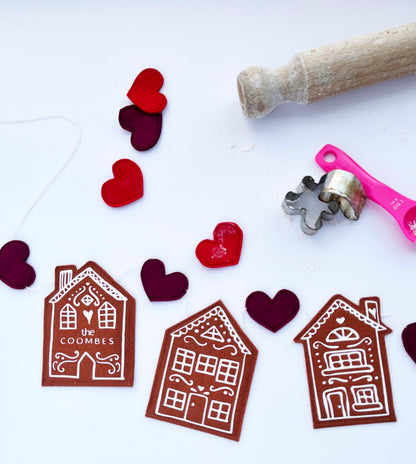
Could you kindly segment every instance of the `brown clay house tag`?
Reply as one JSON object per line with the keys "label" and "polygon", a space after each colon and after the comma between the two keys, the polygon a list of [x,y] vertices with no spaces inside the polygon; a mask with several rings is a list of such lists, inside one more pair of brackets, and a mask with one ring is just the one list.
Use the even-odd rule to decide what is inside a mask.
{"label": "brown clay house tag", "polygon": [[135,300],[100,267],[95,262],[88,262],[78,270],[72,265],[57,267],[55,271],[55,290],[45,298],[43,367],[42,386],[132,386],[134,373],[135,311]]}
{"label": "brown clay house tag", "polygon": [[246,405],[258,351],[247,337],[221,301],[219,301],[167,330],[164,339],[147,410],[146,416],[214,434],[238,441],[240,434]]}
{"label": "brown clay house tag", "polygon": [[295,342],[302,343],[304,348],[313,420],[314,428],[395,421],[395,418],[384,337],[392,331],[380,321],[380,299],[375,297],[361,299],[358,306],[340,295],[334,295],[301,332],[295,337]]}

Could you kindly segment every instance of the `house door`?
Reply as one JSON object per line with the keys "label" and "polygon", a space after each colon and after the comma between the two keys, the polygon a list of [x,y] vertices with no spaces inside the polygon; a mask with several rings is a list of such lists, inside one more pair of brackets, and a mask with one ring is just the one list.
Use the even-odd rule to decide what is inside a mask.
{"label": "house door", "polygon": [[185,418],[187,421],[200,424],[204,423],[205,416],[207,404],[207,399],[205,396],[197,394],[190,394],[188,401],[186,413]]}
{"label": "house door", "polygon": [[324,393],[324,403],[327,415],[330,418],[340,418],[349,416],[349,409],[348,400],[346,392],[344,388],[339,388],[337,389],[329,390]]}

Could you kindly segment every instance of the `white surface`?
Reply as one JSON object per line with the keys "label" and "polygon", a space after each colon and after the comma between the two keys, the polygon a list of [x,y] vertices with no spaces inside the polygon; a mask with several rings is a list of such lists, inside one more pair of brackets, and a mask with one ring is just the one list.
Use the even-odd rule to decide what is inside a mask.
{"label": "white surface", "polygon": [[[17,291],[0,284],[2,376],[0,422],[0,461],[5,464],[28,463],[199,462],[365,463],[415,463],[416,367],[401,346],[402,325],[415,321],[414,280],[416,246],[405,239],[396,223],[380,208],[369,201],[358,224],[339,219],[312,237],[301,234],[297,217],[286,217],[279,207],[285,192],[296,187],[303,175],[322,175],[313,158],[326,142],[339,146],[376,177],[415,200],[416,138],[416,76],[404,78],[303,107],[289,103],[262,120],[246,120],[239,106],[235,82],[238,72],[250,65],[281,66],[296,52],[416,20],[415,0],[339,1],[172,2],[126,1],[74,1],[68,2],[3,1],[0,5],[1,72],[0,83],[0,119],[22,119],[58,113],[71,118],[82,127],[82,143],[73,160],[28,217],[17,238],[26,240],[31,248],[30,262],[38,274],[33,290]],[[260,351],[240,443],[144,417],[164,329],[221,298]],[[131,388],[41,388],[43,298],[52,290],[55,265],[81,264],[94,259],[133,294],[137,302],[135,387]],[[379,295],[385,322],[395,331],[386,339],[398,423],[313,430],[302,347],[291,340],[332,295],[339,292],[357,303],[360,297]],[[0,125],[1,157],[1,243],[15,238],[13,232],[30,203],[70,152],[77,135],[69,123],[60,120],[13,126]],[[125,94],[139,71],[147,67],[157,67],[165,77],[163,91],[168,98],[160,141],[153,150],[136,153],[117,121],[119,109],[129,103]],[[273,294],[283,287],[295,291],[301,300],[301,311],[292,323],[274,335],[244,316],[244,300],[254,289]],[[215,270],[203,268],[193,253],[198,241],[208,238],[219,221],[236,221],[246,234],[239,266]],[[107,208],[100,196],[101,184],[111,176],[111,164],[123,156],[138,162],[146,179],[144,198],[122,209]],[[139,270],[146,258],[162,258],[169,272],[179,269],[189,275],[190,291],[181,301],[157,304],[148,302],[139,279]]]}

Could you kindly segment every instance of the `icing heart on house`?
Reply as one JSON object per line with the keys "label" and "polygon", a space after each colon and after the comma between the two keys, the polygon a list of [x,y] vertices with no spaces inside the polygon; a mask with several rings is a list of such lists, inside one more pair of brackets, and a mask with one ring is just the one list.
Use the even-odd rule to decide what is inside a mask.
{"label": "icing heart on house", "polygon": [[160,113],[165,107],[167,103],[167,98],[158,90],[163,86],[164,79],[162,75],[158,70],[151,68],[147,68],[140,73],[136,78],[132,86],[127,94],[128,98],[139,108],[145,112],[153,114],[156,113]]}
{"label": "icing heart on house", "polygon": [[122,159],[115,162],[112,167],[114,178],[107,181],[103,184],[101,192],[102,197],[106,204],[113,207],[120,207],[128,204],[140,199],[143,195],[143,178],[142,173],[138,165],[129,159]]}
{"label": "icing heart on house", "polygon": [[148,259],[143,265],[141,271],[141,278],[144,289],[150,301],[170,301],[182,298],[185,294],[189,285],[187,277],[183,274],[179,272],[175,272],[170,274],[165,274],[165,267],[163,262],[157,259]]}
{"label": "icing heart on house", "polygon": [[35,279],[36,275],[33,267],[26,262],[30,252],[29,246],[24,241],[13,240],[5,244],[0,251],[0,279],[7,285],[15,289],[23,289],[32,285]]}
{"label": "icing heart on house", "polygon": [[119,113],[119,122],[122,128],[132,133],[131,138],[131,144],[137,151],[146,151],[153,147],[159,140],[162,128],[162,114],[149,114],[141,110],[135,106],[131,105],[121,109]]}
{"label": "icing heart on house", "polygon": [[299,301],[296,295],[292,292],[288,290],[280,290],[272,300],[267,294],[260,291],[253,292],[246,298],[246,309],[251,318],[264,327],[274,332],[276,332],[288,323],[295,317],[299,310]]}
{"label": "icing heart on house", "polygon": [[215,268],[234,265],[238,264],[240,257],[243,239],[243,232],[237,224],[230,222],[224,222],[218,224],[215,228],[213,234],[213,240],[206,239],[199,243],[196,249],[196,255],[199,261],[205,266],[211,268]]}

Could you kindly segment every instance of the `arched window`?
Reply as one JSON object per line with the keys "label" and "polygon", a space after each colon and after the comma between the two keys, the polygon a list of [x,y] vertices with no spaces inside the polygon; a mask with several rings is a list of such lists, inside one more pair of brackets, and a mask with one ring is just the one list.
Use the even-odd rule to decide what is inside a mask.
{"label": "arched window", "polygon": [[60,314],[60,329],[76,329],[77,327],[77,314],[75,309],[69,304],[67,304],[61,309]]}
{"label": "arched window", "polygon": [[358,332],[351,328],[347,327],[340,327],[331,331],[326,338],[326,341],[332,343],[346,341],[358,340],[359,336]]}
{"label": "arched window", "polygon": [[116,310],[110,303],[106,302],[99,308],[98,312],[99,324],[99,328],[107,328],[114,329],[116,326]]}

